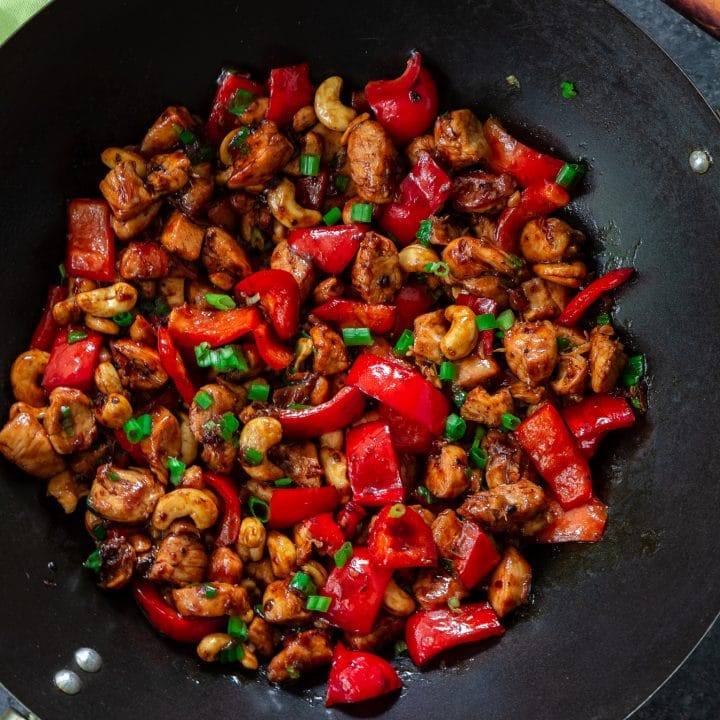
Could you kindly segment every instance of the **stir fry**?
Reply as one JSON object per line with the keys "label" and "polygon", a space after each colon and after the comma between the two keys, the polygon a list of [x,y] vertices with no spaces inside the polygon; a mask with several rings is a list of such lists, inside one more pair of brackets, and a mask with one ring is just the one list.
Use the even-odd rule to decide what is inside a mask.
{"label": "stir fry", "polygon": [[644,357],[627,353],[611,322],[608,292],[630,280],[634,270],[624,267],[592,280],[584,233],[553,214],[567,205],[586,168],[536,151],[511,136],[499,121],[463,108],[438,113],[438,87],[416,52],[399,78],[370,82],[345,105],[340,76],[312,85],[308,64],[273,69],[266,84],[233,71],[222,71],[207,120],[178,105],[166,108],[137,145],[106,148],[101,159],[109,170],[98,186],[102,197],[69,201],[67,256],[32,340],[11,368],[14,403],[0,435],[0,452],[27,473],[47,482],[47,491],[67,513],[81,512],[95,548],[84,564],[105,590],[129,587],[151,626],[175,642],[195,644],[200,659],[264,673],[272,683],[292,682],[321,666],[330,666],[326,704],[356,702],[397,690],[402,683],[389,658],[404,651],[420,667],[451,647],[503,635],[502,619],[530,600],[532,569],[522,553],[528,544],[600,540],[608,512],[594,491],[589,462],[607,432],[631,426],[644,406]]}

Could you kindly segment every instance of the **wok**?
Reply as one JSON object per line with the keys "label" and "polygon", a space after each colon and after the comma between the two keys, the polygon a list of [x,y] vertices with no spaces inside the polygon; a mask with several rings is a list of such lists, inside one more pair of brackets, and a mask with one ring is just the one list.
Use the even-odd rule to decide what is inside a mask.
{"label": "wok", "polygon": [[[720,450],[713,434],[720,421],[715,333],[720,324],[714,264],[720,194],[716,167],[702,177],[689,171],[687,156],[697,146],[720,158],[720,128],[715,116],[673,63],[619,13],[597,0],[493,0],[319,5],[164,2],[58,0],[0,50],[0,199],[0,231],[6,260],[0,265],[2,414],[9,408],[8,370],[14,357],[25,348],[64,247],[65,199],[97,194],[101,148],[139,138],[167,103],[178,102],[205,113],[219,66],[230,63],[261,74],[273,66],[309,59],[315,80],[340,72],[349,86],[361,87],[368,78],[398,75],[410,48],[421,48],[442,87],[442,107],[472,106],[480,115],[497,114],[520,138],[569,159],[586,158],[593,170],[567,215],[594,239],[601,269],[630,263],[639,269],[639,281],[622,291],[615,315],[628,343],[647,353],[652,374],[648,417],[636,428],[607,441],[595,461],[596,490],[611,506],[606,538],[598,545],[536,549],[534,604],[513,620],[503,640],[460,651],[421,673],[406,660],[399,663],[407,686],[400,696],[347,711],[362,716],[383,712],[390,717],[583,719],[622,718],[643,701],[691,650],[720,609],[720,566],[715,559]],[[43,496],[41,485],[3,462],[0,490],[3,591],[0,595],[0,679],[42,718],[219,717],[231,716],[311,718],[323,712],[321,680],[287,692],[270,686],[262,679],[201,666],[192,652],[155,636],[127,594],[99,592],[80,564],[91,548],[77,518],[67,518]],[[97,648],[106,660],[102,673],[84,676],[85,689],[75,697],[62,696],[52,685],[53,672],[71,664],[73,650],[85,644]],[[580,94],[572,101],[561,98],[560,81],[574,80]],[[519,92],[504,82],[509,73],[521,79]]]}

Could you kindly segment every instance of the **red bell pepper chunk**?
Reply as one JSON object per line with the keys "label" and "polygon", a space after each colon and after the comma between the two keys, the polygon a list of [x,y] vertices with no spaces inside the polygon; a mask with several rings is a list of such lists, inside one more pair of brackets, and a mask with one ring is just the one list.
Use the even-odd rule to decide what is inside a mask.
{"label": "red bell pepper chunk", "polygon": [[95,280],[111,282],[115,279],[115,259],[114,235],[110,222],[111,212],[108,204],[104,200],[92,199],[74,199],[69,202],[67,211],[68,225],[68,235],[66,269],[69,275]]}
{"label": "red bell pepper chunk", "polygon": [[281,409],[277,412],[277,417],[283,428],[283,436],[289,439],[305,439],[318,437],[323,434],[345,428],[359,418],[365,410],[365,400],[363,395],[358,389],[351,387],[344,387],[335,396],[328,401],[319,405],[299,410]]}
{"label": "red bell pepper chunk", "polygon": [[449,410],[449,403],[446,397],[426,380],[418,372],[407,365],[367,353],[358,357],[348,373],[347,384],[357,387],[367,395],[387,405],[409,419],[420,424],[436,435],[442,433]]}
{"label": "red bell pepper chunk", "polygon": [[392,569],[412,567],[429,567],[437,565],[437,549],[431,529],[418,512],[407,506],[398,504],[386,506],[381,510],[371,528],[367,546],[372,560],[378,566]]}
{"label": "red bell pepper chunk", "polygon": [[590,502],[564,511],[557,503],[550,506],[555,516],[555,520],[536,535],[536,541],[542,543],[579,542],[596,542],[602,538],[607,518],[607,506],[596,498],[592,498]]}
{"label": "red bell pepper chunk", "polygon": [[217,88],[206,127],[206,133],[208,138],[213,144],[218,145],[229,131],[238,124],[236,116],[229,112],[228,107],[232,102],[238,90],[248,92],[257,97],[265,96],[265,89],[263,85],[227,69],[223,69],[217,81]]}
{"label": "red bell pepper chunk", "polygon": [[457,609],[442,609],[418,611],[411,616],[406,623],[405,634],[409,654],[414,663],[418,666],[425,664],[442,651],[458,645],[477,641],[504,634],[504,629],[489,602],[463,605]]}
{"label": "red bell pepper chunk", "polygon": [[564,510],[589,501],[592,496],[592,481],[588,463],[557,409],[548,403],[544,403],[531,415],[524,420],[515,431],[515,435],[524,451],[529,455],[540,475],[548,483]]}
{"label": "red bell pepper chunk", "polygon": [[294,356],[291,350],[278,341],[271,328],[263,321],[259,319],[252,331],[258,353],[264,362],[273,370],[281,370],[286,368],[292,361]]}
{"label": "red bell pepper chunk", "polygon": [[299,286],[292,274],[287,271],[279,269],[269,269],[257,271],[236,284],[235,289],[236,297],[241,293],[248,297],[260,294],[260,304],[270,321],[278,336],[283,340],[288,340],[298,332],[299,315],[301,299]]}
{"label": "red bell pepper chunk", "polygon": [[518,240],[520,232],[526,223],[533,218],[551,213],[566,205],[570,201],[570,197],[565,189],[553,182],[545,180],[529,186],[521,192],[520,201],[516,206],[505,208],[498,219],[495,234],[495,243],[506,252],[514,254],[518,253]]}
{"label": "red bell pepper chunk", "polygon": [[87,393],[92,387],[94,371],[98,363],[99,354],[103,341],[103,336],[95,331],[83,330],[87,337],[72,343],[68,343],[68,333],[71,328],[62,328],[56,336],[44,374],[42,384],[48,392],[60,386],[74,388]]}
{"label": "red bell pepper chunk", "polygon": [[221,311],[211,310],[203,310],[186,304],[172,309],[168,322],[168,328],[173,339],[177,345],[184,347],[194,347],[203,342],[207,342],[213,347],[227,344],[256,329],[261,321],[257,308],[253,306]]}
{"label": "red bell pepper chunk", "polygon": [[312,259],[319,269],[330,274],[337,274],[343,272],[353,259],[369,226],[361,224],[349,224],[326,227],[318,227],[304,228],[291,230],[288,236],[288,245],[298,254],[306,258]]}
{"label": "red bell pepper chunk", "polygon": [[215,541],[216,547],[223,547],[234,544],[238,538],[241,520],[241,507],[236,484],[230,477],[216,473],[204,472],[203,479],[221,498],[223,502],[223,516],[219,532]]}
{"label": "red bell pepper chunk", "polygon": [[496,314],[498,306],[496,301],[490,298],[474,295],[467,293],[459,293],[455,301],[456,304],[470,307],[476,315],[488,314],[489,313]]}
{"label": "red bell pepper chunk", "polygon": [[309,66],[306,62],[298,65],[271,69],[269,80],[269,102],[267,114],[267,119],[282,127],[289,125],[295,113],[302,107],[313,104],[314,94],[314,88],[310,81]]}
{"label": "red bell pepper chunk", "polygon": [[391,233],[401,245],[405,245],[413,241],[422,221],[436,212],[445,204],[451,189],[451,181],[448,175],[438,166],[429,153],[423,153],[418,162],[400,184],[398,200],[383,207],[378,223],[387,233]]}
{"label": "red bell pepper chunk", "polygon": [[635,420],[634,412],[625,398],[604,394],[588,396],[575,405],[567,407],[562,410],[562,416],[584,455],[588,458],[593,456],[601,439],[611,430],[629,427],[633,425]]}
{"label": "red bell pepper chunk", "polygon": [[352,540],[356,532],[359,525],[367,515],[367,511],[357,502],[350,500],[342,507],[337,516],[337,522],[347,540]]}
{"label": "red bell pepper chunk", "polygon": [[[139,443],[137,444],[130,443],[122,427],[114,430],[114,436],[116,441],[125,453],[127,453],[138,466],[143,467],[148,465],[147,459],[141,448]],[[145,413],[137,413],[141,415]]]}
{"label": "red bell pepper chunk", "polygon": [[426,427],[403,416],[385,404],[381,403],[378,408],[379,418],[390,427],[394,447],[398,453],[423,454],[429,452],[433,437]]}
{"label": "red bell pepper chunk", "polygon": [[396,322],[394,333],[397,338],[405,329],[413,330],[414,322],[415,318],[429,310],[436,301],[426,284],[415,284],[409,283],[404,285],[397,294],[395,299],[396,309]]}
{"label": "red bell pepper chunk", "polygon": [[318,514],[332,511],[339,505],[340,501],[337,491],[331,485],[312,488],[292,488],[274,489],[270,501],[268,527],[275,529],[282,529]]}
{"label": "red bell pepper chunk", "polygon": [[394,328],[396,317],[396,307],[392,305],[373,304],[340,298],[334,298],[313,309],[311,312],[323,321],[335,323],[341,327],[367,327],[372,333],[381,334],[389,333]]}
{"label": "red bell pepper chunk", "polygon": [[162,366],[173,381],[180,395],[188,406],[191,404],[197,392],[190,378],[186,367],[182,357],[176,347],[171,336],[169,329],[162,325],[157,328],[158,352]]}
{"label": "red bell pepper chunk", "polygon": [[405,492],[400,473],[398,460],[388,425],[381,421],[374,421],[353,427],[347,431],[346,446],[347,470],[354,500],[364,506],[378,506],[390,503],[404,502]]}
{"label": "red bell pepper chunk", "polygon": [[30,344],[30,348],[45,351],[50,351],[52,347],[60,327],[54,320],[52,312],[53,306],[67,297],[67,290],[65,286],[53,285],[48,288],[46,305],[40,320],[33,334]]}
{"label": "red bell pepper chunk", "polygon": [[402,687],[402,682],[394,668],[384,659],[370,652],[349,650],[339,641],[335,647],[329,675],[325,705],[329,707],[341,703],[353,703],[381,696]]}
{"label": "red bell pepper chunk", "polygon": [[348,632],[366,634],[371,631],[380,608],[385,590],[392,575],[391,569],[377,567],[372,561],[366,548],[357,547],[348,561],[342,568],[334,567],[324,585],[320,594],[333,598],[329,608],[323,615],[329,623]]}
{"label": "red bell pepper chunk", "polygon": [[423,133],[436,118],[438,107],[438,96],[436,84],[428,70],[422,67],[422,58],[420,52],[413,52],[408,60],[406,69],[402,75],[396,79],[369,82],[365,88],[365,96],[378,121],[387,131],[396,143],[403,145],[413,138]]}
{"label": "red bell pepper chunk", "polygon": [[491,118],[487,120],[484,126],[484,132],[491,151],[489,166],[496,173],[509,173],[524,187],[545,181],[554,182],[560,170],[564,165],[563,161],[535,150],[521,143],[509,134],[497,120]]}
{"label": "red bell pepper chunk", "polygon": [[476,523],[469,521],[463,521],[460,535],[455,542],[452,549],[453,561],[453,567],[466,588],[471,589],[492,570],[500,561],[500,556],[492,540]]}
{"label": "red bell pepper chunk", "polygon": [[339,525],[335,520],[333,514],[328,512],[316,515],[303,521],[302,526],[310,535],[314,544],[319,550],[322,553],[334,555],[346,541],[343,531]]}
{"label": "red bell pepper chunk", "polygon": [[183,643],[196,644],[206,635],[222,630],[227,622],[226,618],[203,618],[185,617],[180,614],[164,600],[157,586],[146,580],[136,579],[132,585],[133,596],[149,622],[158,632],[175,641]]}
{"label": "red bell pepper chunk", "polygon": [[614,270],[597,279],[584,289],[579,292],[567,305],[557,319],[558,324],[568,327],[576,325],[590,306],[604,294],[628,281],[634,273],[634,268],[627,267]]}

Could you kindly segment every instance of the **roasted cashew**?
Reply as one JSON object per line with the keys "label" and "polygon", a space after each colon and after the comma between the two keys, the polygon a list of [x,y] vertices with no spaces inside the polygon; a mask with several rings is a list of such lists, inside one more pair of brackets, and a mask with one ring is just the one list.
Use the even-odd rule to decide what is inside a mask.
{"label": "roasted cashew", "polygon": [[97,388],[102,394],[109,395],[115,393],[122,393],[124,389],[116,369],[110,362],[101,362],[94,371],[94,381]]}
{"label": "roasted cashew", "polygon": [[297,133],[301,133],[307,130],[317,123],[317,118],[313,105],[307,105],[298,110],[293,117],[292,124],[293,131]]}
{"label": "roasted cashew", "polygon": [[123,161],[132,163],[137,174],[144,179],[147,175],[147,168],[144,158],[139,154],[123,148],[113,147],[108,147],[101,154],[101,160],[105,166],[112,170],[119,163]]}
{"label": "roasted cashew", "polygon": [[316,91],[314,101],[314,110],[320,122],[329,129],[339,132],[344,132],[351,121],[357,114],[355,110],[342,104],[340,100],[340,95],[343,85],[343,79],[338,76],[331,76],[321,83]]}
{"label": "roasted cashew", "polygon": [[84,324],[89,329],[107,335],[118,335],[120,331],[119,326],[108,317],[99,317],[94,315],[86,314],[84,318]]}
{"label": "roasted cashew", "polygon": [[267,540],[267,547],[274,574],[276,578],[285,578],[290,576],[295,570],[297,559],[297,554],[295,545],[289,537],[275,530],[271,530],[268,535]]}
{"label": "roasted cashew", "polygon": [[328,572],[322,564],[316,560],[310,560],[302,565],[299,569],[309,575],[315,584],[317,588],[323,587],[328,577]]}
{"label": "roasted cashew", "polygon": [[221,652],[226,649],[234,645],[234,641],[233,637],[226,633],[212,633],[202,638],[197,647],[197,654],[200,659],[206,662],[213,662],[217,661]]}
{"label": "roasted cashew", "polygon": [[10,374],[11,385],[15,398],[19,401],[38,408],[47,405],[47,397],[45,391],[41,386],[39,382],[45,371],[49,358],[49,353],[40,350],[30,349],[20,354],[13,363]]}
{"label": "roasted cashew", "polygon": [[189,488],[180,488],[163,495],[159,500],[152,515],[152,525],[159,530],[165,530],[178,518],[189,516],[200,531],[209,528],[216,522],[218,515],[217,507],[207,494],[201,490]]}
{"label": "roasted cashew", "polygon": [[283,226],[291,229],[296,228],[310,227],[319,224],[322,219],[321,212],[304,208],[297,203],[295,197],[295,186],[289,179],[285,178],[273,189],[268,191],[267,196],[268,205],[274,218],[280,222]]}
{"label": "roasted cashew", "polygon": [[571,287],[575,288],[579,287],[587,273],[587,266],[582,262],[577,261],[570,263],[543,263],[533,265],[533,273],[549,282],[553,282],[567,287]]}
{"label": "roasted cashew", "polygon": [[55,498],[67,515],[74,512],[80,498],[88,494],[88,488],[84,486],[79,486],[75,481],[73,474],[69,471],[65,471],[52,477],[49,481],[47,487],[47,495]]}
{"label": "roasted cashew", "polygon": [[324,472],[327,484],[334,487],[342,498],[349,498],[350,492],[350,484],[347,472],[347,462],[346,457],[342,450],[334,447],[326,446],[322,446],[322,435],[321,440],[321,446],[319,450],[319,460]]}
{"label": "roasted cashew", "polygon": [[188,415],[181,412],[177,414],[180,427],[180,440],[181,444],[180,459],[186,466],[190,466],[196,459],[198,451],[198,443],[192,431]]}
{"label": "roasted cashew", "polygon": [[265,548],[267,536],[267,531],[261,521],[254,517],[247,517],[242,520],[236,545],[236,549],[241,559],[246,562],[249,561],[257,562],[262,558]]}
{"label": "roasted cashew", "polygon": [[101,318],[110,318],[117,314],[131,310],[136,305],[138,293],[134,287],[124,282],[118,282],[113,285],[79,293],[75,298],[78,306],[82,311]]}
{"label": "roasted cashew", "polygon": [[70,297],[55,304],[52,309],[52,316],[56,323],[62,326],[78,321],[80,317],[80,310],[77,304],[77,296],[71,295]]}
{"label": "roasted cashew", "polygon": [[[275,480],[283,476],[283,471],[267,459],[267,451],[282,440],[282,426],[277,419],[269,417],[257,417],[249,421],[243,428],[239,437],[239,444],[238,453],[241,465],[245,471],[251,478],[261,481],[268,481]],[[262,460],[256,464],[249,464],[245,457],[248,450],[257,452],[262,454]]]}
{"label": "roasted cashew", "polygon": [[479,334],[475,320],[475,314],[469,307],[458,305],[451,305],[446,308],[444,313],[445,319],[451,322],[451,326],[440,342],[440,349],[449,360],[457,360],[468,356],[476,346]]}
{"label": "roasted cashew", "polygon": [[435,251],[418,244],[411,244],[402,249],[399,253],[399,260],[401,269],[406,272],[416,272],[420,273],[424,272],[427,265],[431,263],[435,263],[439,261],[439,257]]}
{"label": "roasted cashew", "polygon": [[95,411],[95,415],[97,422],[106,427],[113,429],[117,429],[122,428],[127,421],[132,418],[133,410],[129,401],[123,394],[115,393],[111,393],[106,399],[103,405]]}
{"label": "roasted cashew", "polygon": [[408,593],[401,589],[392,578],[386,587],[383,598],[383,608],[395,616],[406,617],[412,614],[415,610],[415,603],[412,597]]}

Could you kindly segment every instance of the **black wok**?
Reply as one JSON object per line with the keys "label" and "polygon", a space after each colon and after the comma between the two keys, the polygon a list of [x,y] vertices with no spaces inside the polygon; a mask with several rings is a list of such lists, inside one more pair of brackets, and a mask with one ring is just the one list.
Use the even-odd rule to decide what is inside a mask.
{"label": "black wok", "polygon": [[[309,59],[316,79],[340,72],[356,88],[370,78],[398,73],[410,48],[421,48],[442,86],[444,107],[471,105],[482,115],[496,113],[522,138],[570,159],[586,158],[593,169],[586,186],[567,214],[594,238],[603,268],[633,263],[641,279],[622,292],[615,316],[630,343],[647,352],[652,372],[648,418],[635,430],[609,440],[595,461],[598,494],[610,504],[610,523],[603,542],[595,546],[542,548],[533,553],[536,570],[535,603],[515,620],[502,640],[455,654],[442,666],[418,673],[408,661],[400,663],[407,686],[400,697],[353,711],[362,716],[383,712],[389,717],[620,719],[644,700],[690,651],[720,609],[720,564],[716,561],[720,447],[714,438],[720,420],[716,331],[720,324],[715,264],[720,192],[717,166],[701,177],[688,170],[688,153],[699,146],[720,158],[720,126],[708,107],[670,60],[621,15],[602,2],[581,0],[385,3],[378,1],[301,8],[296,4],[119,0],[100,4],[58,0],[0,50],[0,236],[3,240],[0,377],[6,378],[13,358],[25,348],[64,246],[64,206],[67,198],[97,194],[101,149],[137,138],[168,103],[180,101],[199,113],[206,112],[218,68],[226,62],[262,73],[269,67]],[[3,592],[0,596],[0,679],[43,719],[76,718],[284,716],[299,719],[322,715],[322,683],[288,692],[270,687],[263,679],[207,670],[189,651],[158,638],[126,595],[99,592],[80,564],[91,548],[77,518],[67,518],[45,499],[40,485],[3,462],[0,491]],[[101,674],[84,677],[85,689],[75,697],[62,696],[52,685],[53,672],[71,664],[73,650],[84,644],[96,647],[107,661]],[[575,81],[580,96],[565,101],[558,90],[561,80]],[[506,86],[505,77],[512,73],[522,81],[520,92]],[[7,382],[3,379],[2,414],[11,402]]]}

